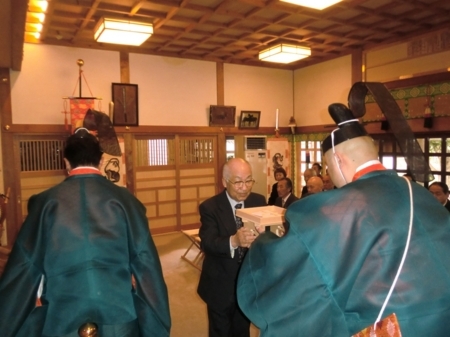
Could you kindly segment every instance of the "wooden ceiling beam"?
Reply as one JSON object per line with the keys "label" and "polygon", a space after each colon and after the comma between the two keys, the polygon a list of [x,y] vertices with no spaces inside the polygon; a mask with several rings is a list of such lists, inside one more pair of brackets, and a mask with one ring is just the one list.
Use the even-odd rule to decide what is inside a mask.
{"label": "wooden ceiling beam", "polygon": [[10,39],[11,45],[11,50],[10,48],[11,56],[11,61],[10,68],[16,71],[20,71],[22,66],[24,45],[24,32],[25,28],[26,14],[28,7],[28,0],[15,0],[11,2],[11,32]]}
{"label": "wooden ceiling beam", "polygon": [[74,42],[81,36],[82,32],[86,27],[89,23],[96,11],[101,1],[102,0],[94,0],[89,10],[81,24],[75,35],[72,40],[72,44]]}

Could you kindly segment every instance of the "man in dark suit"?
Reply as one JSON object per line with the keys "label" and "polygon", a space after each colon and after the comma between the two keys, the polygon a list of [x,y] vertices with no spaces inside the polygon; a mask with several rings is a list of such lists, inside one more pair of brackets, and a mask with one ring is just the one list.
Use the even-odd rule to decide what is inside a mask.
{"label": "man in dark suit", "polygon": [[433,182],[429,187],[428,189],[439,202],[450,212],[450,203],[449,198],[448,200],[450,194],[448,185],[446,183],[440,182]]}
{"label": "man in dark suit", "polygon": [[298,199],[292,192],[292,183],[291,179],[287,178],[282,178],[278,183],[277,189],[279,197],[277,199],[275,203],[275,206],[286,208],[292,203]]}
{"label": "man in dark suit", "polygon": [[[286,209],[295,201],[299,200],[299,198],[295,196],[292,192],[292,187],[293,187],[291,179],[287,178],[279,180],[278,184],[277,189],[279,197],[276,199],[275,206],[282,207]],[[284,227],[281,231],[279,235],[284,235],[289,229],[289,223],[284,221],[283,226]]]}
{"label": "man in dark suit", "polygon": [[236,296],[236,281],[243,257],[256,237],[254,232],[250,229],[242,226],[241,218],[235,218],[235,208],[266,206],[265,196],[250,192],[255,181],[254,181],[250,164],[241,158],[235,158],[228,161],[224,166],[222,176],[222,182],[226,190],[203,202],[199,208],[201,224],[199,235],[201,239],[201,247],[205,254],[202,270],[198,287],[198,293],[207,305],[210,337],[249,337],[250,322],[238,308]]}

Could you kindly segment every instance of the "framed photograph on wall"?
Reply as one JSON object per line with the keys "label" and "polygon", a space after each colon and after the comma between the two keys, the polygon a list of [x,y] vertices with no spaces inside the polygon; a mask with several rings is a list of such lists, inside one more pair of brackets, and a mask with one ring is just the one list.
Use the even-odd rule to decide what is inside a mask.
{"label": "framed photograph on wall", "polygon": [[259,129],[260,117],[261,112],[259,111],[241,111],[239,126],[239,129]]}
{"label": "framed photograph on wall", "polygon": [[209,126],[235,126],[235,116],[236,108],[237,107],[233,106],[210,105],[210,111]]}
{"label": "framed photograph on wall", "polygon": [[134,84],[118,83],[112,83],[112,101],[114,105],[112,120],[113,125],[118,126],[138,126],[138,85]]}

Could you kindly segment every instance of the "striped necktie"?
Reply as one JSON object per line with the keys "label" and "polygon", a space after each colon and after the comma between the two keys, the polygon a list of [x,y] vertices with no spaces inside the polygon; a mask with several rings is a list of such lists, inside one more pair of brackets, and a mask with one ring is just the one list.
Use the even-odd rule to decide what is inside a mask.
{"label": "striped necktie", "polygon": [[[239,246],[238,246],[237,250],[236,248],[238,255],[238,262],[241,263],[244,257],[247,250],[247,248]],[[236,229],[239,230],[243,225],[242,218],[237,216],[235,216],[236,222]],[[235,209],[240,209],[242,208],[242,204],[240,203],[239,203],[235,205]]]}

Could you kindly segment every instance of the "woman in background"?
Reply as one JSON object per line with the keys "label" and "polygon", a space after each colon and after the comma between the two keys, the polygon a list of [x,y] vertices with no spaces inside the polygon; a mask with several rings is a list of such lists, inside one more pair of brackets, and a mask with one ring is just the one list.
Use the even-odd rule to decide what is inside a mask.
{"label": "woman in background", "polygon": [[274,170],[274,177],[277,182],[273,184],[271,194],[268,200],[268,205],[274,205],[276,200],[278,197],[277,187],[278,181],[284,178],[286,178],[287,175],[285,170],[282,168],[278,168]]}

